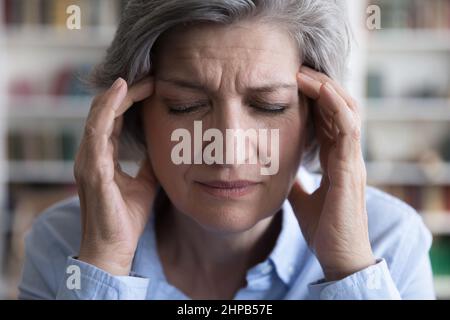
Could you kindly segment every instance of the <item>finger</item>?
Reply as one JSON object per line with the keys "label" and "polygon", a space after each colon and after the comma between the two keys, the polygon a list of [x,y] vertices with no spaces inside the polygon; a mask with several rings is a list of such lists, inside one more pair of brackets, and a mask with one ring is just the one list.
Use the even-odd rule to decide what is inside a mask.
{"label": "finger", "polygon": [[116,112],[116,117],[121,115],[129,108],[135,103],[144,100],[149,97],[153,94],[154,86],[153,78],[147,77],[131,87],[130,88],[127,95],[120,105]]}
{"label": "finger", "polygon": [[124,115],[117,117],[114,122],[113,131],[111,135],[111,139],[116,140],[118,140],[122,131],[123,125]]}
{"label": "finger", "polygon": [[339,134],[344,135],[359,136],[359,126],[357,122],[353,116],[352,112],[344,100],[334,89],[328,82],[321,88],[320,95],[318,102],[319,106],[323,108],[325,113],[327,113],[326,109],[333,114],[332,118],[333,122],[339,130]]}
{"label": "finger", "polygon": [[313,69],[306,66],[302,66],[300,69],[300,72],[305,74],[312,78],[321,82],[322,83],[330,83],[333,87],[338,93],[346,102],[349,107],[353,109],[357,109],[357,105],[355,101],[339,83],[326,75]]}
{"label": "finger", "polygon": [[333,140],[335,135],[333,133],[333,123],[332,118],[328,117],[326,117],[323,113],[322,108],[318,107],[319,108],[314,109],[314,116],[315,126],[318,130],[316,131],[320,138],[320,135],[326,136],[325,137]]}
{"label": "finger", "polygon": [[[113,132],[111,137],[111,141],[113,145],[114,149],[114,161],[117,162],[118,160],[119,154],[120,138],[120,134],[122,130],[123,124],[123,115],[122,115],[115,120]],[[119,163],[116,163],[116,167],[117,165]]]}
{"label": "finger", "polygon": [[115,110],[120,106],[127,93],[126,83],[123,79],[119,78],[114,83],[106,92],[94,98],[92,105],[86,120],[84,136],[88,138],[95,136],[105,135],[109,137],[111,133],[113,125],[111,119],[114,119]]}
{"label": "finger", "polygon": [[323,83],[304,74],[298,74],[299,86],[305,94],[317,101],[317,105],[322,109],[324,115],[330,117],[335,123],[341,134],[346,134],[355,132],[356,122],[353,117],[352,112],[345,101],[334,89],[330,83]]}
{"label": "finger", "polygon": [[133,86],[128,90],[126,82],[120,78],[99,98],[94,100],[91,110],[86,121],[88,133],[88,135],[105,136],[110,137],[114,128],[114,120],[121,115],[136,102],[140,101],[150,96],[153,90],[153,83],[151,79],[146,79]]}
{"label": "finger", "polygon": [[323,84],[321,82],[314,79],[303,73],[298,73],[297,76],[297,81],[299,89],[299,90],[307,96],[314,100],[318,99],[320,95],[320,89]]}
{"label": "finger", "polygon": [[[316,102],[315,105],[316,106],[321,94],[322,88],[325,84],[316,79],[312,78],[304,73],[298,73],[297,77],[299,89],[305,94]],[[324,108],[320,109],[320,113],[324,116],[324,119],[328,117],[329,118],[333,116],[333,113],[328,110],[329,109]]]}

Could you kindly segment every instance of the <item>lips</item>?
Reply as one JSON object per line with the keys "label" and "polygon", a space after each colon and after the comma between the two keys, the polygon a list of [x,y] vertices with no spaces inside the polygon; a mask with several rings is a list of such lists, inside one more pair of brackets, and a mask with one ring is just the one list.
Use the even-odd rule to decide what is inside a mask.
{"label": "lips", "polygon": [[226,198],[234,198],[241,197],[250,193],[255,190],[255,189],[260,183],[246,180],[225,181],[219,180],[213,181],[201,182],[197,182],[200,187],[205,191],[210,194],[217,197]]}

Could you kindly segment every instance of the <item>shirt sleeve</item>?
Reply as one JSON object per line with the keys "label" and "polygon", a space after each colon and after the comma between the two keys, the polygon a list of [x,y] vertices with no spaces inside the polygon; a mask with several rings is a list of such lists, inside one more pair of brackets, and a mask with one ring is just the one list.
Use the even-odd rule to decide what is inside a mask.
{"label": "shirt sleeve", "polygon": [[19,286],[19,299],[33,300],[76,299],[145,299],[149,280],[133,273],[128,276],[114,276],[94,266],[73,258],[79,250],[79,243],[80,227],[79,216],[76,212],[77,208],[69,206],[65,202],[65,206],[59,206],[53,207],[41,215],[35,222],[25,238],[25,259],[22,271],[22,276]]}
{"label": "shirt sleeve", "polygon": [[341,280],[329,282],[320,281],[309,285],[310,292],[314,299],[327,300],[361,300],[373,300],[377,299],[390,300],[396,300],[400,299],[400,295],[391,276],[385,260],[383,259],[378,259],[376,264],[368,267]]}
{"label": "shirt sleeve", "polygon": [[383,257],[377,260],[376,264],[351,275],[339,281],[329,282],[320,281],[309,285],[309,290],[313,299],[419,299],[435,299],[432,270],[429,256],[429,252],[432,242],[432,236],[430,232],[425,226],[420,216],[413,211],[407,217],[397,228],[391,228],[388,242],[385,238],[385,247],[383,251],[375,251],[375,255]]}
{"label": "shirt sleeve", "polygon": [[72,300],[76,299],[87,300],[95,300],[99,299],[104,300],[142,300],[146,298],[149,279],[140,277],[136,275],[124,276],[114,276],[92,265],[68,256],[66,268],[66,275],[59,288],[56,299]]}

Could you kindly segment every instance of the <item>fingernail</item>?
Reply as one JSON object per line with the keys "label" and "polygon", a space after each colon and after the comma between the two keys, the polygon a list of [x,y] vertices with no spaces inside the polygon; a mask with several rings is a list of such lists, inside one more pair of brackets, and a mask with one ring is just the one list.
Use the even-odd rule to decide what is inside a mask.
{"label": "fingernail", "polygon": [[300,77],[301,77],[306,80],[309,81],[313,81],[314,79],[308,75],[304,73],[300,73]]}
{"label": "fingernail", "polygon": [[111,87],[113,89],[119,89],[123,84],[123,79],[119,77],[116,81],[115,79],[115,81]]}

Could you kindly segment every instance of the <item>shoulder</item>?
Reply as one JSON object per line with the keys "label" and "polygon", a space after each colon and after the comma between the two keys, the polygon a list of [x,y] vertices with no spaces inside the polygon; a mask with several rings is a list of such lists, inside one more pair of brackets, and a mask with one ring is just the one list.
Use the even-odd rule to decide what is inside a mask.
{"label": "shoulder", "polygon": [[421,217],[416,210],[401,200],[378,189],[373,187],[367,187],[366,192],[366,205],[368,217],[369,233],[370,240],[374,251],[378,258],[384,258],[389,266],[393,278],[400,278],[405,270],[412,261],[417,261],[428,258],[428,252],[431,246],[432,239],[432,235],[423,222]]}
{"label": "shoulder", "polygon": [[[430,236],[429,232],[425,226],[421,217],[416,210],[406,203],[399,199],[377,188],[368,186],[366,189],[366,205],[369,222],[369,231],[372,237],[380,236],[382,234],[386,235],[398,232],[411,234],[411,236],[417,236],[416,232],[424,233]],[[409,232],[403,232],[407,230]]]}
{"label": "shoulder", "polygon": [[76,255],[78,252],[81,236],[80,208],[78,196],[74,196],[58,202],[43,211],[34,222],[32,227],[27,234],[25,238],[25,259],[22,272],[22,278],[19,287],[19,298],[24,299],[53,299],[64,276],[68,257]]}
{"label": "shoulder", "polygon": [[[67,198],[54,204],[42,212],[34,222],[32,228],[27,237],[33,240],[40,240],[54,247],[71,254],[75,251],[77,251],[79,246],[81,235],[80,204],[78,196],[72,196],[74,197]],[[39,245],[39,243],[32,243],[35,245]]]}

